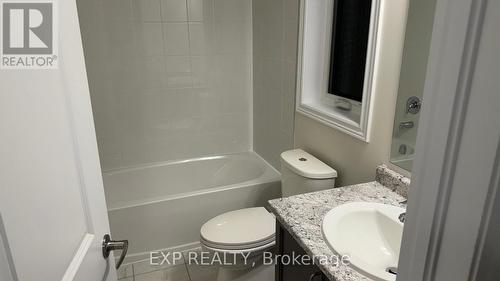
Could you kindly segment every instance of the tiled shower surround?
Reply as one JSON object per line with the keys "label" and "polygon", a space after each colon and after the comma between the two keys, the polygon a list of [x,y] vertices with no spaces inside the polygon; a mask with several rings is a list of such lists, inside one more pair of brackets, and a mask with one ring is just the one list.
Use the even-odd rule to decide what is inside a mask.
{"label": "tiled shower surround", "polygon": [[252,1],[244,0],[77,0],[88,75],[102,167],[106,170],[154,162],[246,151],[252,147]]}
{"label": "tiled shower surround", "polygon": [[252,0],[253,11],[252,15],[253,21],[253,122],[254,131],[253,138],[254,150],[278,170],[280,167],[280,153],[293,147],[293,129],[294,125],[297,49],[298,26],[299,16],[299,0]]}

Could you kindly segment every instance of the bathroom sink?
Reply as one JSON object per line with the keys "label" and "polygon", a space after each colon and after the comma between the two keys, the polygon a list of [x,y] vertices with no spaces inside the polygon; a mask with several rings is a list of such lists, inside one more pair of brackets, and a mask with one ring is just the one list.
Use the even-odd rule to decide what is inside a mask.
{"label": "bathroom sink", "polygon": [[350,265],[361,273],[375,280],[395,280],[396,278],[400,247],[403,229],[403,224],[399,221],[398,216],[406,210],[399,207],[378,203],[356,202],[341,205],[329,211],[323,219],[322,230],[323,235],[329,247],[338,255],[348,255],[350,259]]}

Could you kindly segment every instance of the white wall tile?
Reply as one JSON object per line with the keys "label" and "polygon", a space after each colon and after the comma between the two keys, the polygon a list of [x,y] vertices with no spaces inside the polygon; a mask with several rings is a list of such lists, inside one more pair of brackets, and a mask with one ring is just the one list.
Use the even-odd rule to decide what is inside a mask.
{"label": "white wall tile", "polygon": [[166,56],[165,58],[166,68],[166,72],[169,73],[191,73],[191,58],[188,56]]}
{"label": "white wall tile", "polygon": [[[81,23],[85,54],[102,166],[105,170],[153,162],[196,157],[207,155],[246,151],[251,148],[250,129],[251,120],[250,103],[252,99],[252,48],[251,1],[245,0],[221,1],[217,0],[107,0],[85,2]],[[222,42],[221,50],[216,50],[215,43],[220,38]],[[217,25],[219,30],[218,38],[215,29]]]}
{"label": "white wall tile", "polygon": [[136,21],[148,22],[160,22],[161,20],[160,0],[133,0],[134,14]]}
{"label": "white wall tile", "polygon": [[[104,28],[99,28],[95,27],[83,33],[88,35],[88,40],[84,39],[84,50],[89,51],[86,45],[94,45],[93,51],[91,53],[87,52],[85,54],[86,56],[90,55],[94,57],[99,56],[106,58],[109,54],[116,55],[123,57],[131,55],[138,51],[137,49],[138,45],[137,36],[138,29],[135,23],[131,21],[117,22],[119,21],[111,21],[107,18],[100,22],[106,27]],[[102,36],[98,39],[94,39],[95,35],[102,32]]]}
{"label": "white wall tile", "polygon": [[146,56],[156,56],[163,55],[164,50],[163,49],[163,42],[162,27],[161,23],[139,23],[137,26],[137,31],[138,43],[141,47],[141,55]]}
{"label": "white wall tile", "polygon": [[214,114],[214,112],[217,112],[221,101],[219,93],[215,93],[214,91],[209,88],[193,88],[193,95],[194,99],[196,99],[198,107],[197,109],[198,111],[197,116],[209,116]]}
{"label": "white wall tile", "polygon": [[215,41],[216,39],[215,49],[217,54],[230,53],[251,52],[251,38],[252,40],[251,21],[244,21],[236,20],[231,22],[225,21],[216,21],[215,26]]}
{"label": "white wall tile", "polygon": [[[247,12],[252,10],[252,1],[246,0],[214,0],[214,10],[215,18],[220,21],[232,21],[236,20],[243,21],[251,21],[252,17],[252,13]],[[280,0],[272,0],[271,2],[278,1],[282,1]]]}
{"label": "white wall tile", "polygon": [[193,86],[197,88],[204,88],[213,87],[212,81],[214,81],[210,66],[212,63],[212,57],[206,56],[191,56],[192,75],[193,81]]}
{"label": "white wall tile", "polygon": [[162,18],[164,22],[183,22],[187,21],[187,0],[161,0],[161,6]]}
{"label": "white wall tile", "polygon": [[262,38],[264,47],[264,52],[262,55],[268,58],[277,59],[282,57],[284,45],[284,33],[283,4],[283,0],[278,0],[274,1],[269,1],[266,5],[268,6],[263,15],[262,19],[264,26]]}
{"label": "white wall tile", "polygon": [[229,89],[235,91],[239,91],[240,87],[243,87],[247,89],[251,89],[251,68],[246,67],[251,64],[252,56],[250,53],[238,53],[236,54],[229,54],[217,55],[214,57],[215,61],[212,66],[214,73],[214,78],[216,81],[218,89]]}
{"label": "white wall tile", "polygon": [[207,21],[212,19],[213,17],[213,0],[187,0],[188,6],[188,20],[191,21]]}
{"label": "white wall tile", "polygon": [[178,89],[166,89],[151,91],[146,95],[144,95],[143,111],[145,114],[146,124],[151,124],[151,130],[158,130],[164,127],[163,125],[168,118],[173,117],[194,116],[200,114],[197,106],[197,102],[194,97],[192,88],[180,88]]}
{"label": "white wall tile", "polygon": [[147,57],[139,58],[140,61],[136,67],[139,69],[139,73],[140,85],[143,89],[154,89],[163,88],[165,85],[164,81],[165,73],[165,58],[162,56],[155,56],[151,57]]}
{"label": "white wall tile", "polygon": [[283,65],[283,77],[282,81],[281,104],[281,124],[280,128],[284,133],[292,136],[294,128],[295,101],[296,74],[296,62],[285,62]]}
{"label": "white wall tile", "polygon": [[190,50],[190,54],[196,56],[203,55],[207,55],[212,53],[213,47],[212,45],[213,41],[213,26],[209,24],[205,24],[200,22],[193,22],[189,24],[189,30]]}
{"label": "white wall tile", "polygon": [[192,79],[191,75],[183,73],[168,73],[166,77],[167,88],[180,88],[191,87],[192,85]]}
{"label": "white wall tile", "polygon": [[295,76],[298,26],[298,0],[253,0],[253,90],[253,121],[254,131],[253,138],[254,150],[275,167],[279,170],[280,164],[280,153],[293,147],[293,138],[295,107],[295,88],[296,80]]}
{"label": "white wall tile", "polygon": [[165,55],[189,55],[189,47],[188,24],[186,23],[164,23],[163,26]]}
{"label": "white wall tile", "polygon": [[298,35],[299,15],[299,0],[288,0],[284,2],[284,38],[283,47],[284,45],[283,56],[284,60],[292,62],[296,62],[297,58]]}
{"label": "white wall tile", "polygon": [[190,56],[166,56],[166,74],[165,78],[167,88],[191,88],[193,84],[191,60]]}
{"label": "white wall tile", "polygon": [[106,20],[121,21],[127,21],[133,19],[132,6],[132,0],[107,0],[103,2],[103,11],[106,16]]}

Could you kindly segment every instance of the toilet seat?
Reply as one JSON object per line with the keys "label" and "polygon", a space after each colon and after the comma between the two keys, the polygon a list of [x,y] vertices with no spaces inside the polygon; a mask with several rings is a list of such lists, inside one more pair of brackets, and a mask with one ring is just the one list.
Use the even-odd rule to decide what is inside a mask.
{"label": "toilet seat", "polygon": [[265,248],[271,246],[275,243],[275,237],[274,235],[263,241],[261,241],[254,243],[235,245],[219,244],[208,241],[202,238],[201,239],[201,243],[206,246],[213,249],[233,251],[238,251],[247,250],[255,248],[255,249],[259,249],[263,247]]}
{"label": "toilet seat", "polygon": [[275,246],[275,241],[271,241],[273,242],[256,247],[247,248],[235,249],[226,249],[219,247],[212,247],[203,243],[202,242],[203,248],[210,250],[214,252],[224,253],[233,254],[239,254],[256,253],[262,251],[263,251],[272,247]]}
{"label": "toilet seat", "polygon": [[205,246],[214,250],[223,251],[235,251],[239,252],[246,251],[256,251],[273,246],[275,242],[275,217],[262,207],[249,208],[228,212],[215,217],[206,222],[202,227],[200,231],[200,242]]}

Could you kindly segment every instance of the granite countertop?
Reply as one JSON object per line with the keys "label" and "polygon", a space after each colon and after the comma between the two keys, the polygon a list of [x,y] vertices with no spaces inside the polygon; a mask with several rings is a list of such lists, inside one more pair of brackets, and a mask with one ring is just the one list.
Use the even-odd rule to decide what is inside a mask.
{"label": "granite countertop", "polygon": [[[321,228],[322,221],[325,214],[333,208],[342,204],[353,202],[375,202],[399,206],[399,203],[406,199],[399,194],[406,195],[407,192],[397,192],[408,187],[407,185],[402,188],[396,188],[393,186],[385,186],[375,181],[366,183],[331,189],[323,191],[298,195],[269,201],[270,209],[275,215],[284,228],[287,229],[294,238],[309,255],[317,257],[335,255],[323,239]],[[336,281],[371,280],[349,266],[339,263],[338,265],[317,263],[317,265],[331,281]],[[377,180],[383,183],[401,181],[401,178],[394,178],[387,180],[387,175],[391,176],[392,171],[387,169],[385,166],[380,166],[377,170]],[[405,183],[410,184],[408,179]]]}

